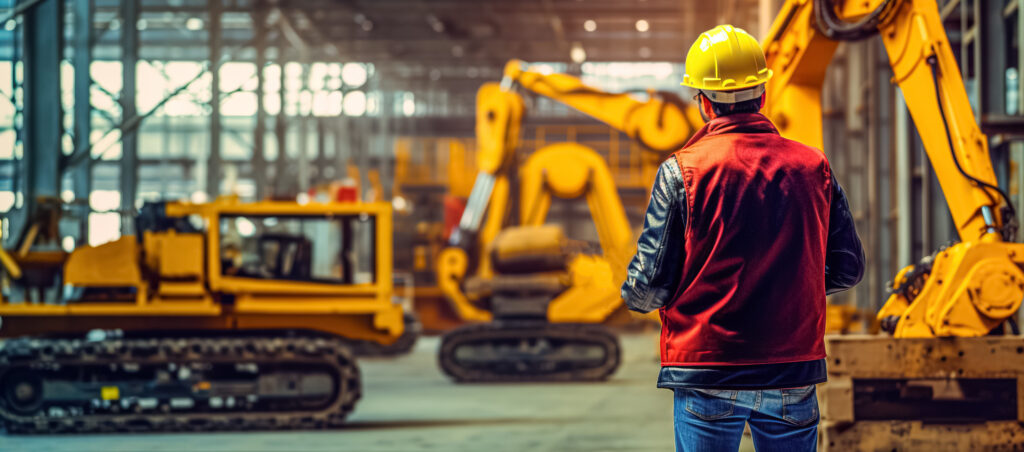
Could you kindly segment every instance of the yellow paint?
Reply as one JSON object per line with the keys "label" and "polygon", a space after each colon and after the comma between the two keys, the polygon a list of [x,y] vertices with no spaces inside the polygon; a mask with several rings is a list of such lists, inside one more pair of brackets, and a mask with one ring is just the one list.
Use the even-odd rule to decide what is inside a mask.
{"label": "yellow paint", "polygon": [[[894,73],[893,82],[899,85],[913,119],[920,131],[926,152],[938,178],[962,242],[938,254],[918,296],[912,301],[899,294],[892,295],[878,314],[879,319],[892,316],[900,318],[895,337],[978,336],[986,334],[1016,312],[1024,295],[1024,276],[1019,267],[1024,257],[1024,245],[1004,243],[998,234],[989,231],[1002,226],[997,207],[1000,201],[996,193],[972,183],[957,170],[953,155],[968,174],[993,185],[996,181],[985,137],[979,129],[968,99],[958,67],[934,0],[897,0],[879,31]],[[818,32],[813,14],[813,1],[789,0],[783,6],[762,46],[765,50],[769,68],[776,74],[768,84],[766,110],[784,136],[822,148],[821,91],[826,69],[838,44]],[[850,23],[882,4],[880,0],[862,1],[844,0],[837,9],[839,16]],[[936,95],[936,80],[927,61],[930,56],[937,60],[939,95]],[[984,207],[992,210],[996,223],[989,229],[982,215]],[[897,282],[905,279],[910,268],[897,274]],[[947,131],[954,147],[951,152]]]}
{"label": "yellow paint", "polygon": [[[22,302],[0,301],[0,315],[17,317],[15,328],[5,328],[0,334],[80,333],[96,327],[114,327],[126,330],[168,327],[195,329],[309,329],[345,337],[371,340],[382,343],[392,343],[403,331],[402,306],[392,303],[392,211],[389,203],[332,202],[299,204],[294,202],[268,201],[245,204],[232,197],[224,197],[206,205],[172,201],[166,205],[166,215],[173,218],[199,217],[207,227],[204,233],[145,232],[141,246],[133,235],[100,246],[78,248],[68,257],[64,270],[64,282],[73,287],[135,292],[135,303],[88,299],[66,304],[30,304]],[[371,282],[346,284],[293,280],[248,278],[223,273],[220,217],[249,216],[328,218],[344,216],[366,216],[375,219],[375,279]],[[219,301],[230,296],[234,302],[231,309],[223,309]],[[137,323],[125,322],[123,318],[133,318]]]}
{"label": "yellow paint", "polygon": [[116,386],[102,386],[101,389],[101,400],[117,400],[120,398],[119,393],[119,388]]}

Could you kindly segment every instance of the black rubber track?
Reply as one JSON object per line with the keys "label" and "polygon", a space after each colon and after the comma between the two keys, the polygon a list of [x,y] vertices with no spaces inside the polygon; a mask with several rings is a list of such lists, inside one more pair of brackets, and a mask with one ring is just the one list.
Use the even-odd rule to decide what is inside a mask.
{"label": "black rubber track", "polygon": [[[453,330],[443,336],[438,358],[441,369],[457,382],[541,382],[602,381],[610,377],[617,369],[621,360],[621,352],[617,336],[603,325],[587,324],[553,323],[538,321],[500,321],[491,323],[468,325]],[[545,338],[552,343],[598,345],[605,349],[605,359],[597,365],[583,368],[561,368],[555,371],[511,370],[509,364],[513,357],[504,357],[501,362],[490,368],[468,367],[460,364],[456,358],[456,349],[462,345],[474,342],[502,341]]]}
{"label": "black rubber track", "polygon": [[45,378],[47,369],[57,365],[65,368],[82,365],[137,363],[141,365],[157,365],[161,363],[291,363],[324,366],[333,370],[335,390],[330,401],[315,409],[301,409],[249,411],[245,409],[159,412],[84,413],[72,416],[67,409],[60,417],[50,417],[44,409],[28,413],[18,412],[0,395],[0,419],[8,433],[35,434],[107,432],[261,430],[282,429],[314,429],[340,426],[362,395],[359,371],[352,354],[343,343],[336,339],[307,337],[289,338],[245,337],[239,338],[192,338],[129,339],[89,342],[81,340],[28,338],[9,340],[0,343],[0,382],[11,372],[38,372],[40,379]]}

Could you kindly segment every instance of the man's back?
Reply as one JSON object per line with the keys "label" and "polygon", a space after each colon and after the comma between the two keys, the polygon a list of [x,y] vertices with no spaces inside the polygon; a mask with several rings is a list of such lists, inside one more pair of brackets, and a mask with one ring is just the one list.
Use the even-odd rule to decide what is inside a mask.
{"label": "man's back", "polygon": [[824,358],[823,338],[825,301],[824,271],[831,193],[831,171],[822,152],[779,136],[770,122],[758,113],[718,117],[690,145],[675,154],[688,202],[679,207],[686,209],[685,248],[677,293],[665,310],[666,329],[664,365],[735,365],[803,361]]}
{"label": "man's back", "polygon": [[721,25],[701,34],[688,51],[682,85],[696,89],[702,116],[707,122],[679,152],[662,164],[655,179],[642,231],[621,292],[628,308],[646,313],[658,308],[662,318],[660,387],[673,389],[677,450],[737,450],[745,426],[749,425],[757,449],[815,450],[818,412],[814,386],[827,380],[824,355],[825,295],[855,286],[863,274],[863,253],[845,197],[822,152],[781,137],[769,119],[758,113],[766,101],[765,84],[773,74],[755,37],[730,25]]}

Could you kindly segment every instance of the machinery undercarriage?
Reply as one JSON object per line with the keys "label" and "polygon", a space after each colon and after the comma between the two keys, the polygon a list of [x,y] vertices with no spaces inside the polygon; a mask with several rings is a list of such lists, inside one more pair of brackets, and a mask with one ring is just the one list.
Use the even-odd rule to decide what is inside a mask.
{"label": "machinery undercarriage", "polygon": [[176,337],[100,340],[19,338],[0,343],[0,415],[10,433],[107,432],[142,431],[195,431],[257,429],[313,428],[340,425],[361,396],[360,376],[351,352],[338,340],[314,336],[281,337]]}
{"label": "machinery undercarriage", "polygon": [[[321,428],[341,425],[362,395],[355,350],[364,353],[394,353],[411,347],[417,335],[416,323],[393,298],[390,258],[391,206],[387,204],[266,202],[247,204],[224,198],[209,204],[170,203],[144,206],[136,222],[140,233],[95,247],[82,247],[52,263],[48,278],[30,277],[32,252],[4,260],[9,274],[16,277],[26,268],[20,284],[41,280],[45,293],[73,294],[36,299],[0,299],[0,312],[6,319],[0,344],[0,421],[9,433],[97,432]],[[203,229],[184,222],[192,216],[202,217]]]}
{"label": "machinery undercarriage", "polygon": [[455,329],[444,336],[439,357],[440,366],[446,374],[461,382],[592,381],[606,380],[620,365],[620,346],[616,335],[606,327],[595,324],[549,323],[543,320],[526,320],[500,319],[490,323],[468,325]]}
{"label": "machinery undercarriage", "polygon": [[444,335],[439,353],[439,365],[446,374],[460,382],[592,381],[604,380],[611,376],[620,365],[620,348],[617,336],[603,324],[573,321],[553,322],[551,318],[552,303],[580,304],[573,298],[579,294],[594,299],[608,289],[583,276],[600,275],[585,263],[608,263],[594,256],[579,253],[582,245],[567,241],[562,230],[556,226],[520,226],[506,229],[494,241],[493,263],[498,274],[484,281],[470,281],[467,285],[483,285],[475,289],[487,293],[488,307],[494,318],[492,322],[466,325],[453,330]]}

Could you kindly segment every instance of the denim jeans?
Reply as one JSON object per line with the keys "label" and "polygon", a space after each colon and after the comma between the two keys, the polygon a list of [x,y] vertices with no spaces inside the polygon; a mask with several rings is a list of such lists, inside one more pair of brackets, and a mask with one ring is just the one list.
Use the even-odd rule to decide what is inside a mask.
{"label": "denim jeans", "polygon": [[817,444],[817,429],[819,417],[815,385],[797,388],[770,390],[725,390],[675,389],[674,407],[676,452],[687,451],[738,451],[745,424],[749,423],[755,448],[758,452],[779,451],[815,451]]}

